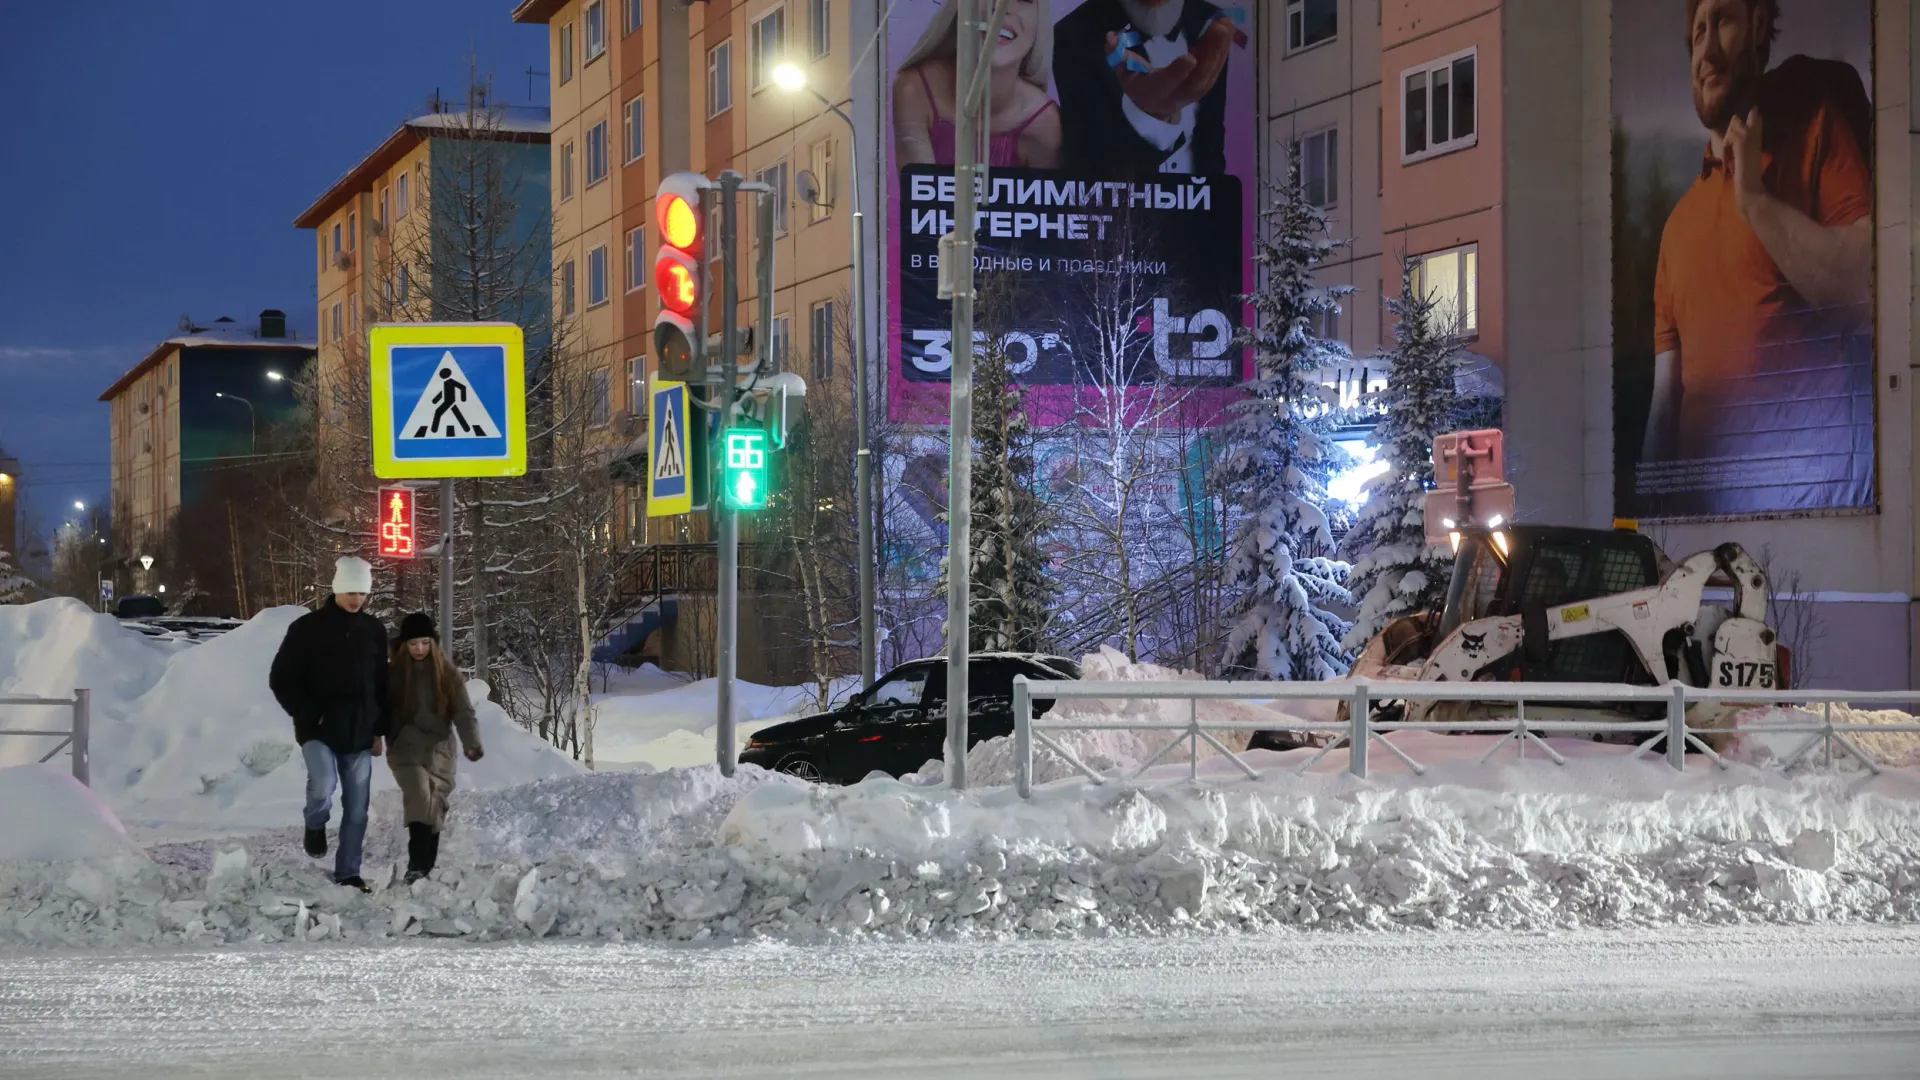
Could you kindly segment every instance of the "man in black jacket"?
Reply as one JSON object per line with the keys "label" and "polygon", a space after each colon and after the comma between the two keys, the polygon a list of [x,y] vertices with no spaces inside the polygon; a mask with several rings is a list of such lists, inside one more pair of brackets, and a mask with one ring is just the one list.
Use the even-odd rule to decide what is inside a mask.
{"label": "man in black jacket", "polygon": [[1086,177],[1147,177],[1159,173],[1218,175],[1225,172],[1226,71],[1231,49],[1246,46],[1247,38],[1215,4],[1202,0],[1088,0],[1054,25],[1053,73],[1058,90],[1064,136],[1064,167]]}
{"label": "man in black jacket", "polygon": [[305,848],[316,859],[327,854],[326,829],[336,782],[341,790],[342,814],[334,879],[340,884],[368,891],[361,874],[362,845],[367,825],[372,756],[382,755],[390,723],[388,692],[388,635],[381,621],[362,610],[372,587],[372,567],[363,559],[348,557],[338,560],[330,599],[323,607],[296,620],[289,629],[271,667],[270,686],[281,707],[290,715],[307,769]]}

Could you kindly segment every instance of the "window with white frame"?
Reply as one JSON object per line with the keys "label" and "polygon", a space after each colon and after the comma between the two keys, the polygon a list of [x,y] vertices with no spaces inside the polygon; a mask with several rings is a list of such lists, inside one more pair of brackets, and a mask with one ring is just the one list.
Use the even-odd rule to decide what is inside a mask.
{"label": "window with white frame", "polygon": [[574,193],[574,165],[575,145],[572,140],[568,140],[560,147],[560,196],[563,201],[572,197]]}
{"label": "window with white frame", "polygon": [[1469,49],[1429,64],[1403,72],[1401,79],[1403,90],[1403,163],[1471,146],[1476,143],[1477,115],[1477,50]]}
{"label": "window with white frame", "polygon": [[750,89],[757,92],[771,82],[773,68],[784,59],[784,7],[778,7],[755,20],[750,27],[749,45]]}
{"label": "window with white frame", "polygon": [[560,27],[557,38],[559,82],[563,84],[571,80],[574,72],[574,28],[572,23],[566,23]]}
{"label": "window with white frame", "polygon": [[606,245],[600,245],[588,250],[588,261],[587,306],[591,308],[608,302],[610,297],[609,268],[609,253]]}
{"label": "window with white frame", "polygon": [[624,14],[623,35],[629,35],[641,28],[644,22],[644,9],[643,0],[623,0]]}
{"label": "window with white frame", "polygon": [[645,378],[645,359],[643,355],[628,358],[626,369],[626,375],[629,388],[628,393],[629,397],[637,399],[641,393],[640,387]]}
{"label": "window with white frame", "polygon": [[709,118],[715,117],[731,108],[731,43],[728,39],[709,50],[707,58],[707,114]]}
{"label": "window with white frame", "polygon": [[396,217],[405,217],[409,212],[409,175],[403,172],[395,180],[394,185]]}
{"label": "window with white frame", "polygon": [[337,222],[332,226],[332,251],[334,256],[337,257],[343,252],[343,226]]}
{"label": "window with white frame", "polygon": [[628,277],[626,287],[626,292],[632,292],[643,288],[647,280],[647,272],[645,246],[645,229],[643,225],[627,231],[625,243],[625,259]]}
{"label": "window with white frame", "polygon": [[645,151],[644,104],[644,95],[637,95],[625,104],[623,111],[624,161],[630,163],[642,157]]}
{"label": "window with white frame", "polygon": [[410,276],[408,267],[403,264],[398,267],[397,274],[396,301],[403,304],[409,300],[410,292]]}
{"label": "window with white frame", "polygon": [[1300,162],[1300,180],[1307,202],[1316,207],[1329,208],[1338,204],[1338,132],[1334,127],[1323,131],[1312,133],[1297,140]]}
{"label": "window with white frame", "polygon": [[590,187],[606,179],[609,170],[608,151],[608,121],[602,120],[589,127],[586,136],[586,168],[585,185]]}
{"label": "window with white frame", "polygon": [[605,54],[607,42],[604,0],[593,0],[583,8],[582,20],[584,28],[584,60],[590,62]]}
{"label": "window with white frame", "polygon": [[813,305],[810,311],[810,356],[813,378],[823,381],[832,378],[834,366],[835,329],[834,322],[835,305],[832,300]]}
{"label": "window with white frame", "polygon": [[576,310],[576,268],[574,260],[568,259],[563,262],[561,269],[561,307],[563,315],[573,315]]}
{"label": "window with white frame", "polygon": [[772,196],[774,208],[774,230],[776,235],[784,235],[788,232],[789,172],[788,163],[784,160],[759,171],[755,178],[772,188]]}
{"label": "window with white frame", "polygon": [[834,173],[833,141],[829,138],[817,141],[809,146],[809,167],[818,185],[817,201],[809,206],[809,221],[817,223],[830,217],[837,190],[837,179]]}
{"label": "window with white frame", "polygon": [[591,426],[605,426],[609,421],[611,412],[610,371],[606,368],[597,368],[588,373],[587,401],[588,421]]}
{"label": "window with white frame", "polygon": [[1338,0],[1287,0],[1287,52],[1297,51],[1334,39],[1337,33]]}
{"label": "window with white frame", "polygon": [[380,190],[378,201],[378,223],[383,229],[390,223],[391,195],[389,187],[383,185]]}
{"label": "window with white frame", "polygon": [[331,337],[336,342],[343,338],[343,318],[342,305],[336,301],[331,307],[330,315]]}
{"label": "window with white frame", "polygon": [[1416,295],[1423,295],[1434,303],[1433,317],[1438,329],[1464,337],[1477,336],[1477,245],[1469,245],[1418,256],[1413,260],[1412,285]]}
{"label": "window with white frame", "polygon": [[357,222],[357,213],[349,212],[346,229],[346,243],[348,252],[356,251]]}
{"label": "window with white frame", "polygon": [[810,18],[809,22],[810,40],[810,56],[814,59],[824,58],[831,50],[831,0],[810,0]]}
{"label": "window with white frame", "polygon": [[769,340],[769,352],[771,363],[776,371],[785,371],[789,369],[790,353],[790,317],[783,314],[774,316],[772,323],[772,330]]}

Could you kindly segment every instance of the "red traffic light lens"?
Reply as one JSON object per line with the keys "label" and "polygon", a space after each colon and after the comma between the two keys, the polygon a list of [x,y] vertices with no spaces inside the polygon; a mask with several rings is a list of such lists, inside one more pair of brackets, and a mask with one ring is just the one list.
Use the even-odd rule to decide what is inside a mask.
{"label": "red traffic light lens", "polygon": [[663,241],[670,246],[690,251],[699,241],[700,232],[698,216],[687,200],[678,195],[668,194],[661,199],[658,209],[659,224]]}
{"label": "red traffic light lens", "polygon": [[692,316],[698,300],[698,286],[692,269],[680,262],[670,259],[661,259],[655,264],[656,285],[663,305],[681,316]]}

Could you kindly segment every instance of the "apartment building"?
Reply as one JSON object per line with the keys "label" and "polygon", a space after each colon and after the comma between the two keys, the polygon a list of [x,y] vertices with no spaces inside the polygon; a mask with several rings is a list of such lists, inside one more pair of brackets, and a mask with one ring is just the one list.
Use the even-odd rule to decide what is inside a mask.
{"label": "apartment building", "polygon": [[[653,322],[653,194],[662,176],[687,169],[714,176],[729,168],[776,190],[773,321],[759,330],[779,366],[807,377],[814,393],[848,391],[851,347],[846,314],[852,287],[850,250],[851,147],[849,127],[808,91],[785,91],[773,84],[772,71],[782,61],[800,66],[813,88],[851,114],[850,59],[865,42],[854,40],[853,0],[714,0],[694,5],[623,0],[525,0],[512,11],[514,21],[547,27],[552,108],[555,315],[570,322],[612,441],[622,441],[642,453],[643,385],[648,374]],[[684,518],[646,519],[638,485],[629,490],[623,533],[632,542],[699,539],[699,522]],[[745,326],[757,321],[758,286],[749,272],[741,277],[739,316]],[[741,200],[741,266],[752,267],[751,202]]]}
{"label": "apartment building", "polygon": [[[1290,144],[1299,146],[1306,188],[1352,245],[1321,276],[1356,290],[1332,330],[1363,356],[1392,336],[1384,299],[1398,291],[1401,259],[1502,393],[1509,469],[1524,520],[1600,525],[1633,516],[1676,556],[1734,539],[1771,562],[1775,590],[1817,624],[1816,640],[1798,643],[1815,685],[1920,686],[1913,407],[1907,359],[1914,298],[1909,218],[1913,205],[1911,0],[1277,0],[1263,7],[1262,145],[1268,177],[1281,176]],[[1712,48],[1752,63],[1753,98],[1770,111],[1768,154],[1787,155],[1809,123],[1824,123],[1817,149],[1798,150],[1848,190],[1846,205],[1802,194],[1803,213],[1837,229],[1851,224],[1857,295],[1816,312],[1831,326],[1860,310],[1857,326],[1798,334],[1794,375],[1756,368],[1741,379],[1782,379],[1764,405],[1707,382],[1683,391],[1737,419],[1739,432],[1680,430],[1680,439],[1718,438],[1731,449],[1662,459],[1655,448],[1662,387],[1722,360],[1684,343],[1701,337],[1699,317],[1750,301],[1732,292],[1744,271],[1784,290],[1804,287],[1775,264],[1794,262],[1739,224],[1704,233],[1694,203],[1730,189],[1712,109],[1717,84],[1693,86],[1693,53]],[[1762,339],[1782,312],[1764,310],[1730,332]],[[1726,37],[1697,32],[1712,18]]]}

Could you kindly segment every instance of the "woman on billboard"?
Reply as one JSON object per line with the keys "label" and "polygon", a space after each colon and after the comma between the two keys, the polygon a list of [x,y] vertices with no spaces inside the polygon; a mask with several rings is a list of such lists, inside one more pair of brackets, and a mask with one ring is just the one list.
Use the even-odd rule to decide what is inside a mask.
{"label": "woman on billboard", "polygon": [[[1053,53],[1051,12],[1048,0],[1012,0],[992,52],[988,96],[990,143],[987,165],[1002,167],[1058,168],[1062,135],[1058,106],[1048,95]],[[892,91],[897,164],[953,164],[957,19],[957,0],[946,0],[898,70]]]}

